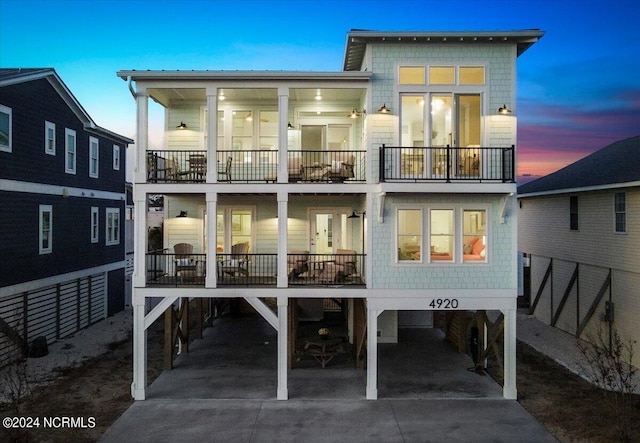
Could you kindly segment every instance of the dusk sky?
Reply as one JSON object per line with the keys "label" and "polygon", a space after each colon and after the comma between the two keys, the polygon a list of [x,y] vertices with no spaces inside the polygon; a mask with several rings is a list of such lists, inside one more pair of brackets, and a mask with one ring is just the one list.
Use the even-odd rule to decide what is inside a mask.
{"label": "dusk sky", "polygon": [[636,0],[558,0],[430,1],[390,0],[242,1],[83,0],[0,0],[0,68],[53,67],[98,126],[135,138],[135,104],[125,82],[116,77],[116,71],[133,69],[341,71],[347,32],[352,28],[385,31],[516,30],[538,28],[546,35],[518,59],[517,103],[509,104],[518,120],[519,176],[541,176],[557,170],[614,141],[640,134],[640,3]]}

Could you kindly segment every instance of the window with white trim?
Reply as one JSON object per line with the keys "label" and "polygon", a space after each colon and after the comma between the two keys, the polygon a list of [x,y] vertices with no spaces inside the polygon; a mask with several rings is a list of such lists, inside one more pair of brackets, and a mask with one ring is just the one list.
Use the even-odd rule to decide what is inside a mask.
{"label": "window with white trim", "polygon": [[578,196],[570,196],[569,201],[570,228],[570,230],[579,230],[579,217],[578,200]]}
{"label": "window with white trim", "polygon": [[107,246],[112,245],[116,245],[120,243],[120,210],[117,208],[106,208],[106,228],[105,243]]}
{"label": "window with white trim", "polygon": [[454,261],[456,255],[454,250],[455,238],[454,209],[431,209],[430,212],[430,258],[432,262],[435,261]]}
{"label": "window with white trim", "polygon": [[116,170],[120,170],[120,146],[115,144],[113,146],[113,169]]}
{"label": "window with white trim", "polygon": [[619,192],[614,194],[614,206],[615,228],[615,233],[626,233],[626,196],[625,192]]}
{"label": "window with white trim", "polygon": [[48,254],[52,252],[52,205],[39,205],[39,254]]}
{"label": "window with white trim", "polygon": [[397,226],[397,259],[399,262],[410,261],[422,261],[422,256],[421,252],[422,246],[422,209],[398,209],[397,214],[398,225]]}
{"label": "window with white trim", "polygon": [[98,243],[99,239],[99,207],[91,207],[90,220],[91,239],[91,243]]}
{"label": "window with white trim", "polygon": [[0,105],[0,151],[12,152],[12,109],[3,105]]}
{"label": "window with white trim", "polygon": [[99,178],[99,142],[97,138],[93,137],[89,137],[89,176],[93,178]]}
{"label": "window with white trim", "polygon": [[71,174],[76,174],[76,131],[65,127],[65,172]]}
{"label": "window with white trim", "polygon": [[56,155],[56,126],[53,122],[45,121],[45,144],[44,148],[46,154],[52,155]]}
{"label": "window with white trim", "polygon": [[463,262],[482,262],[486,261],[486,210],[483,209],[479,210],[463,210]]}

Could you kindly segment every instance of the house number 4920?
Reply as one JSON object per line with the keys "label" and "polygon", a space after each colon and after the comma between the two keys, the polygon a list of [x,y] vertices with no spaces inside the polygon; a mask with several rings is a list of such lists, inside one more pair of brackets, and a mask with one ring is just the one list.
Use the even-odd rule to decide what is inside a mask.
{"label": "house number 4920", "polygon": [[458,307],[458,300],[454,298],[455,299],[449,299],[447,298],[443,299],[433,299],[428,305],[434,309],[457,309]]}

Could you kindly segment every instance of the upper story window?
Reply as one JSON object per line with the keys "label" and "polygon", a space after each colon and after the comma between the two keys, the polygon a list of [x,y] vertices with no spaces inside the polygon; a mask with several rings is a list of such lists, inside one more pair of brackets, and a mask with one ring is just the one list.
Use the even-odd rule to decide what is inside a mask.
{"label": "upper story window", "polygon": [[12,152],[12,109],[6,106],[0,105],[0,151]]}
{"label": "upper story window", "polygon": [[56,155],[56,127],[54,123],[45,120],[45,153],[51,155]]}
{"label": "upper story window", "polygon": [[120,243],[120,210],[117,208],[106,208],[106,238],[105,243],[107,246],[112,245],[116,245]]}
{"label": "upper story window", "polygon": [[570,230],[579,230],[578,219],[578,196],[570,196],[569,208],[570,218]]}
{"label": "upper story window", "polygon": [[425,66],[401,66],[399,69],[399,84],[404,85],[425,85]]}
{"label": "upper story window", "polygon": [[91,207],[90,220],[91,239],[91,243],[97,243],[99,240],[99,232],[98,228],[99,224],[99,207]]}
{"label": "upper story window", "polygon": [[65,173],[76,174],[76,131],[71,129],[65,128]]}
{"label": "upper story window", "polygon": [[486,261],[486,210],[463,210],[463,262]]}
{"label": "upper story window", "polygon": [[454,209],[432,209],[430,212],[430,255],[431,261],[453,261],[455,257],[454,248],[455,241],[454,228]]}
{"label": "upper story window", "polygon": [[99,178],[99,142],[97,138],[93,137],[89,137],[89,176],[93,178]]}
{"label": "upper story window", "polygon": [[620,192],[614,194],[614,206],[615,228],[615,233],[626,233],[626,196],[625,192]]}
{"label": "upper story window", "polygon": [[113,146],[113,169],[116,170],[120,170],[120,161],[121,163],[120,156],[120,146],[115,144]]}
{"label": "upper story window", "polygon": [[52,205],[39,205],[39,254],[47,254],[52,252]]}

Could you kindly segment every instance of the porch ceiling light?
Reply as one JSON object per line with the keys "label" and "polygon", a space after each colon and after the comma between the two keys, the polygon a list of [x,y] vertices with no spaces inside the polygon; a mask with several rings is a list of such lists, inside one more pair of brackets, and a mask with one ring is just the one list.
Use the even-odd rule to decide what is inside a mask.
{"label": "porch ceiling light", "polygon": [[503,106],[498,109],[498,113],[501,114],[505,115],[506,114],[510,114],[512,111],[504,104]]}
{"label": "porch ceiling light", "polygon": [[318,89],[316,94],[315,96],[315,100],[319,101],[322,100],[322,96],[320,90]]}
{"label": "porch ceiling light", "polygon": [[382,114],[390,113],[390,109],[386,107],[386,104],[384,104],[378,109],[378,113],[384,113]]}
{"label": "porch ceiling light", "polygon": [[251,122],[253,120],[252,113],[250,112],[245,116],[245,120],[249,122]]}
{"label": "porch ceiling light", "polygon": [[218,96],[218,100],[223,101],[224,101],[226,97],[225,97],[223,89],[222,91],[221,89]]}
{"label": "porch ceiling light", "polygon": [[179,214],[179,215],[176,216],[176,218],[186,218],[187,216],[187,211],[181,210]]}
{"label": "porch ceiling light", "polygon": [[187,126],[182,120],[181,123],[175,128],[180,129],[186,129],[187,127]]}

